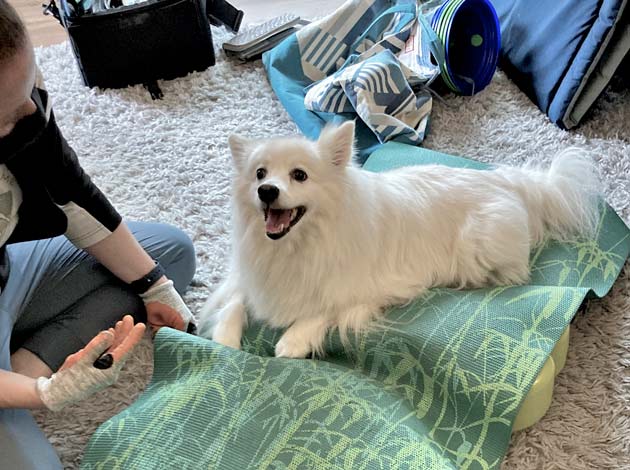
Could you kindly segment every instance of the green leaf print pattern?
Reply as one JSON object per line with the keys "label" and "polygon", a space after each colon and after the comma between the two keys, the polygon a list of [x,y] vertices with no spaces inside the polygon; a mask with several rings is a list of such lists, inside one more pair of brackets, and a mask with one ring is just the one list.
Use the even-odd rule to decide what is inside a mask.
{"label": "green leaf print pattern", "polygon": [[[554,346],[586,296],[605,296],[617,277],[630,251],[630,231],[610,208],[603,207],[596,240],[571,243],[550,243],[532,253],[531,285],[463,291],[436,288],[410,303],[390,310],[380,327],[365,336],[353,337],[346,348],[335,333],[327,339],[327,356],[321,360],[274,359],[273,346],[282,332],[254,325],[247,330],[241,352],[163,327],[155,339],[155,372],[150,386],[133,405],[101,426],[90,441],[82,465],[82,469],[218,469],[222,470],[271,469],[277,470],[328,469],[370,470],[409,469],[498,469],[509,443],[512,425],[521,403]],[[411,163],[438,163],[482,168],[480,164],[422,149],[387,144],[367,161],[366,168],[376,171]]]}

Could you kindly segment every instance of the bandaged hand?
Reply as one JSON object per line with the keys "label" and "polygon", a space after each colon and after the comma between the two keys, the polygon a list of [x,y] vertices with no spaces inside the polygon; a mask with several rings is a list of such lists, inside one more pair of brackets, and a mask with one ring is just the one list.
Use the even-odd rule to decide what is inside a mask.
{"label": "bandaged hand", "polygon": [[147,322],[153,333],[156,333],[159,328],[166,326],[183,331],[185,330],[191,333],[195,332],[196,328],[193,320],[193,316],[181,297],[175,289],[172,281],[169,280],[163,283],[155,285],[146,292],[140,295],[145,305],[147,313]]}
{"label": "bandaged hand", "polygon": [[69,404],[81,401],[116,382],[120,372],[129,354],[142,338],[145,330],[145,325],[141,323],[135,325],[132,317],[127,315],[112,328],[101,332],[96,336],[81,350],[67,357],[60,369],[49,378],[41,377],[37,379],[36,387],[39,395],[45,406],[51,410],[57,411]]}

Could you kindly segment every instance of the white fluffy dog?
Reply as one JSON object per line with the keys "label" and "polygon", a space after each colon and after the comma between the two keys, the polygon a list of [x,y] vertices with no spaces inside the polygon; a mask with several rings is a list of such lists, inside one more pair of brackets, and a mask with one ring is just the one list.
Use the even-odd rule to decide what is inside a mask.
{"label": "white fluffy dog", "polygon": [[302,138],[281,138],[257,141],[231,135],[229,143],[236,172],[233,189],[233,252],[229,275],[204,306],[201,316],[201,329],[219,343],[239,349],[247,313],[273,327],[289,327],[275,347],[276,356],[305,357],[311,352],[322,354],[325,335],[329,329],[338,327],[344,338],[348,330],[363,331],[390,305],[404,303],[435,286],[474,288],[491,285],[525,284],[529,277],[529,251],[548,237],[564,240],[577,234],[591,235],[596,224],[598,173],[592,161],[570,150],[560,154],[548,169],[501,167],[486,171],[432,165],[407,167],[381,173],[370,172],[353,166],[354,123],[348,122],[336,128],[326,128],[316,143]]}

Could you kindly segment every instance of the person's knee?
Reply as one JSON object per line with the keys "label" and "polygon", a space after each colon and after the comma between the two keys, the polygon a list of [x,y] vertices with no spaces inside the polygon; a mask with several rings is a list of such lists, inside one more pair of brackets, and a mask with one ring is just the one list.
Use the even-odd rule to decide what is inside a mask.
{"label": "person's knee", "polygon": [[0,409],[0,468],[5,469],[36,470],[42,469],[59,470],[63,468],[54,449],[36,423],[30,412],[26,410],[6,409]]}
{"label": "person's knee", "polygon": [[168,224],[132,221],[128,223],[131,230],[145,250],[165,268],[167,277],[173,281],[177,290],[182,293],[186,290],[194,275],[196,267],[196,256],[193,244],[189,236],[180,229]]}
{"label": "person's knee", "polygon": [[192,280],[196,269],[196,255],[194,246],[189,236],[181,230],[175,227],[170,227],[165,235],[168,247],[165,253],[164,260],[160,259],[160,262],[164,267],[167,273],[167,277],[173,281],[177,290],[181,293],[184,292]]}

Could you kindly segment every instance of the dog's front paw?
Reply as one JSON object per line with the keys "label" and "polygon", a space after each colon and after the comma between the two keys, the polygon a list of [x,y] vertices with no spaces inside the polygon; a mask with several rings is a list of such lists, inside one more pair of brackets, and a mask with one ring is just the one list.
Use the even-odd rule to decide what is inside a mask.
{"label": "dog's front paw", "polygon": [[241,349],[241,331],[234,331],[234,329],[227,328],[226,325],[219,323],[214,328],[212,335],[212,340],[225,346],[230,347],[234,349]]}
{"label": "dog's front paw", "polygon": [[309,345],[303,341],[297,341],[285,335],[277,342],[275,349],[275,357],[298,358],[304,358],[309,355],[311,351]]}

